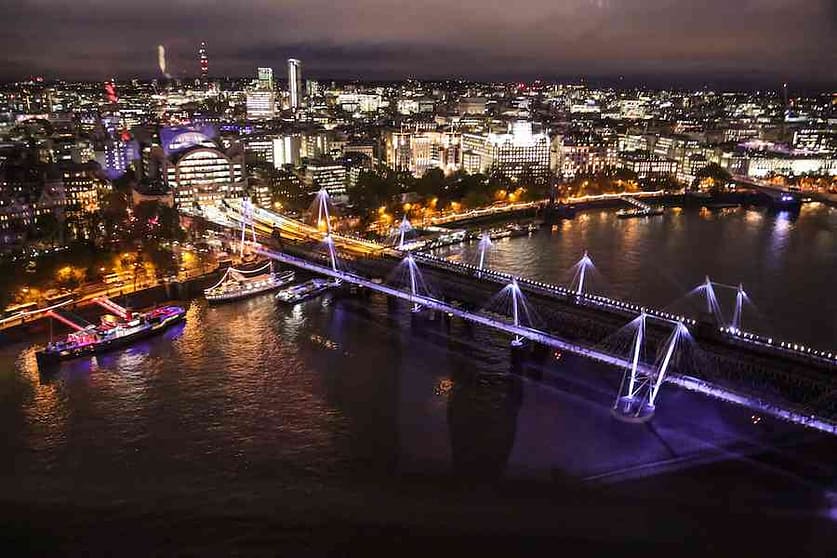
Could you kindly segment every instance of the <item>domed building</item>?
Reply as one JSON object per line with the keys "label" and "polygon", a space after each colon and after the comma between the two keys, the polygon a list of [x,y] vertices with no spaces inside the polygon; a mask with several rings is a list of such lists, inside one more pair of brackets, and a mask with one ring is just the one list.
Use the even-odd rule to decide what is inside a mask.
{"label": "domed building", "polygon": [[239,149],[231,149],[226,152],[221,150],[217,143],[205,135],[195,131],[188,131],[174,136],[163,146],[168,155],[163,163],[162,178],[166,186],[172,191],[175,204],[181,208],[189,208],[217,203],[224,198],[244,196],[245,182],[243,152]]}

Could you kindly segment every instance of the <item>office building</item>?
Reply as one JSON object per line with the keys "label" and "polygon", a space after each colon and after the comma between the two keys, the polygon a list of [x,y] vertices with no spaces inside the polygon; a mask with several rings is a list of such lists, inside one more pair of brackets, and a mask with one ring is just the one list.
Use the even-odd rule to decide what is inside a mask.
{"label": "office building", "polygon": [[346,181],[347,177],[346,168],[339,164],[332,162],[320,160],[315,160],[309,162],[305,169],[302,179],[305,189],[311,192],[315,192],[324,187],[331,197],[345,196],[346,192]]}
{"label": "office building", "polygon": [[306,96],[310,99],[320,96],[320,87],[319,83],[315,80],[305,80],[305,92]]}
{"label": "office building", "polygon": [[275,168],[281,168],[288,165],[295,167],[299,166],[301,161],[301,154],[302,138],[299,136],[286,135],[272,139],[273,149],[273,163]]}
{"label": "office building", "polygon": [[257,89],[265,91],[274,91],[274,84],[273,69],[266,67],[258,67],[257,70],[258,81],[257,84]]}
{"label": "office building", "polygon": [[289,104],[291,109],[295,110],[301,107],[302,103],[302,64],[300,60],[291,58],[287,60],[288,74]]}
{"label": "office building", "polygon": [[199,59],[200,75],[202,80],[206,80],[208,73],[208,59],[205,42],[201,42],[199,50]]}
{"label": "office building", "polygon": [[248,119],[253,120],[272,119],[275,115],[275,92],[266,90],[255,90],[246,92],[246,113]]}
{"label": "office building", "polygon": [[438,168],[448,174],[462,167],[462,159],[461,134],[445,131],[432,131],[418,130],[411,132],[392,132],[386,140],[386,152],[387,164],[392,168],[408,171],[419,178],[429,169]]}
{"label": "office building", "polygon": [[244,193],[243,156],[230,157],[218,149],[201,146],[195,146],[169,156],[164,163],[163,176],[166,186],[173,191],[176,205],[181,208],[191,208],[196,205],[214,204],[224,198],[239,197]]}
{"label": "office building", "polygon": [[273,164],[274,162],[274,155],[273,138],[269,136],[257,135],[251,135],[242,139],[242,142],[247,152],[253,155],[257,158],[268,163]]}
{"label": "office building", "polygon": [[470,173],[496,173],[515,181],[528,176],[539,182],[548,181],[550,170],[550,138],[545,132],[534,133],[531,122],[519,122],[511,125],[508,133],[498,134],[494,133],[476,134],[467,133],[462,135],[463,168]]}

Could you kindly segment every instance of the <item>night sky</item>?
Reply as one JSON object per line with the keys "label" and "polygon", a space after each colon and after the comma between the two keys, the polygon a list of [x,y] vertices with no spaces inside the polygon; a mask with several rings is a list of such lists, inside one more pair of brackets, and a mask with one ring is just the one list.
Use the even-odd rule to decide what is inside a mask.
{"label": "night sky", "polygon": [[253,75],[257,66],[273,66],[281,75],[286,57],[302,58],[306,77],[378,79],[425,78],[461,78],[510,80],[625,77],[625,82],[688,84],[712,83],[769,84],[782,81],[827,87],[837,85],[837,0],[240,0],[3,0],[1,80],[33,76],[94,79],[159,76],[156,46],[165,45],[169,72],[175,76],[195,76],[199,41],[207,41],[211,76]]}

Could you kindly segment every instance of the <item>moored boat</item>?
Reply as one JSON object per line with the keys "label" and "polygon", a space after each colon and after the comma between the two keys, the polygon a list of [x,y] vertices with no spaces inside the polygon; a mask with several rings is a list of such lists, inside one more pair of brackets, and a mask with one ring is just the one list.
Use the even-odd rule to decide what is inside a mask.
{"label": "moored boat", "polygon": [[646,217],[662,215],[665,211],[661,208],[650,208],[648,209],[641,209],[621,210],[617,211],[617,218],[625,218]]}
{"label": "moored boat", "polygon": [[62,361],[97,354],[126,346],[140,339],[160,333],[175,324],[184,321],[186,312],[184,308],[172,305],[164,306],[142,313],[138,313],[123,309],[106,298],[106,302],[96,301],[108,308],[122,310],[119,316],[108,314],[102,316],[100,324],[87,324],[81,320],[65,313],[57,311],[50,313],[50,317],[57,319],[75,330],[65,336],[50,342],[43,350],[36,352],[36,360],[40,368],[56,365]]}
{"label": "moored boat", "polygon": [[204,290],[205,298],[211,303],[217,303],[237,300],[279,288],[293,281],[295,275],[293,271],[273,273],[272,262],[268,262],[265,266],[250,271],[228,268],[220,281],[211,287]]}
{"label": "moored boat", "polygon": [[294,304],[318,295],[331,288],[339,285],[339,281],[320,278],[315,278],[305,282],[283,289],[276,293],[276,299],[289,304]]}

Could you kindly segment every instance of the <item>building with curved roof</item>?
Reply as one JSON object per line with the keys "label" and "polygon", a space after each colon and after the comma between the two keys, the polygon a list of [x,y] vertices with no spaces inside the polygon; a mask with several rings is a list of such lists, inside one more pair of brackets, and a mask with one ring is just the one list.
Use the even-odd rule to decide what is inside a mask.
{"label": "building with curved roof", "polygon": [[214,204],[224,198],[244,196],[244,165],[242,156],[229,156],[216,148],[198,145],[177,153],[166,159],[163,174],[164,181],[173,193],[176,206],[187,207],[198,205]]}

